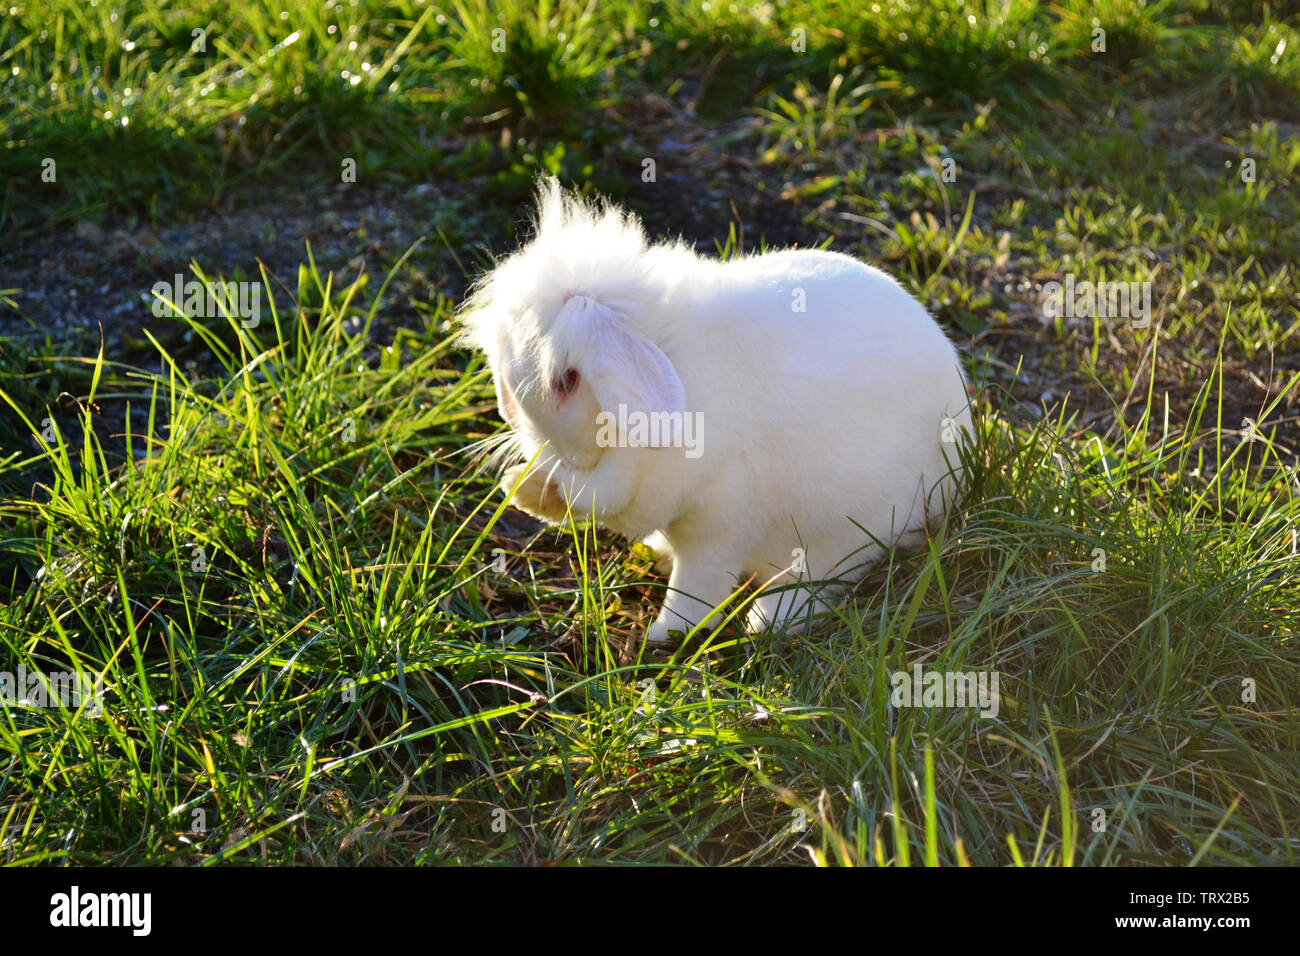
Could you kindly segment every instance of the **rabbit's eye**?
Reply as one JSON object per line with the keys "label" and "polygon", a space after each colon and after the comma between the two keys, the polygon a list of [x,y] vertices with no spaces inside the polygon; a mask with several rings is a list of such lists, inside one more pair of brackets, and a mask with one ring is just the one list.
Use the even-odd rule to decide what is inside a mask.
{"label": "rabbit's eye", "polygon": [[580,381],[580,377],[579,373],[576,369],[570,368],[563,373],[562,377],[555,380],[552,384],[553,390],[561,396],[566,396],[570,394],[577,388]]}

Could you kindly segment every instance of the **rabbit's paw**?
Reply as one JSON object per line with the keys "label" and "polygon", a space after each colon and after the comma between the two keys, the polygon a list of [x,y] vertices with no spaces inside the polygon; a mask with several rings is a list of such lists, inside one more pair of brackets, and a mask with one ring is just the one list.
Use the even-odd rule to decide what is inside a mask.
{"label": "rabbit's paw", "polygon": [[540,519],[554,523],[564,522],[566,515],[566,506],[560,485],[541,471],[536,469],[526,475],[528,465],[520,464],[507,469],[503,475],[502,486],[508,496],[513,488],[514,494],[510,502],[523,511]]}
{"label": "rabbit's paw", "polygon": [[[646,638],[646,644],[655,649],[667,648],[677,643],[681,636],[683,624],[679,622],[670,631],[670,624],[662,618],[657,620],[647,629]],[[673,630],[677,632],[674,636]]]}
{"label": "rabbit's paw", "polygon": [[656,573],[666,577],[670,575],[673,567],[673,551],[665,535],[660,531],[654,531],[640,542],[650,550],[654,557],[654,569]]}

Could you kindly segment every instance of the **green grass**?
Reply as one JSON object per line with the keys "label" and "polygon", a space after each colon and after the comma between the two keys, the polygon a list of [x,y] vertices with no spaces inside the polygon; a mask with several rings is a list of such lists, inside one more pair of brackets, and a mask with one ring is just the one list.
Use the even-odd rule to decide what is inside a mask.
{"label": "green grass", "polygon": [[[23,0],[0,24],[0,222],[39,223],[52,211],[62,218],[157,218],[274,190],[288,174],[306,182],[338,183],[343,160],[356,160],[358,180],[418,181],[445,171],[509,167],[511,153],[486,158],[475,145],[508,124],[584,155],[579,166],[617,148],[619,125],[601,110],[632,90],[675,91],[689,80],[701,110],[725,116],[789,89],[793,78],[823,90],[840,74],[866,71],[886,111],[951,118],[992,102],[1023,124],[1040,125],[1056,108],[1090,109],[1110,91],[1129,97],[1135,88],[1172,90],[1199,84],[1198,103],[1217,116],[1297,115],[1300,34],[1276,14],[1247,13],[1227,26],[1198,3],[1070,0],[1057,6],[1024,0],[885,1],[861,8],[804,0],[781,5],[625,0],[602,4],[394,0],[318,4],[305,1],[167,4],[149,0]],[[1094,52],[1094,19],[1107,30],[1105,52]],[[613,169],[597,169],[613,189],[620,177]]]}
{"label": "green grass", "polygon": [[[0,710],[0,858],[9,863],[768,863],[1048,865],[1297,864],[1300,480],[1297,136],[1300,36],[1277,9],[1185,2],[879,4],[879,12],[808,0],[783,5],[608,3],[94,4],[50,0],[0,20],[0,217],[11,236],[80,218],[165,219],[276,191],[286,178],[336,183],[341,158],[358,157],[359,181],[401,185],[438,177],[511,222],[538,166],[592,189],[623,193],[653,148],[622,122],[647,92],[690,99],[700,118],[662,120],[670,137],[686,123],[725,124],[725,151],[746,161],[753,194],[793,209],[802,245],[829,241],[895,272],[960,341],[980,390],[963,512],[923,550],[890,555],[835,612],[785,633],[746,637],[733,626],[654,656],[639,645],[664,589],[645,554],[593,528],[544,530],[507,508],[480,456],[500,427],[486,370],[452,344],[454,304],[443,297],[392,302],[400,277],[442,254],[427,244],[382,273],[340,281],[306,256],[295,285],[261,275],[271,299],[255,329],[222,317],[151,320],[144,351],[85,355],[49,338],[5,338],[0,369],[0,672],[88,670],[104,678],[104,717],[12,704]],[[1152,320],[1043,318],[1041,285],[1064,276],[1152,283]],[[998,673],[999,713],[890,705],[892,675],[924,669]],[[450,255],[473,264],[480,235],[443,234]],[[730,256],[742,239],[723,217],[711,238]],[[393,312],[414,317],[390,338],[370,334]],[[1092,52],[1092,16],[1106,24],[1107,53]],[[191,30],[213,25],[205,54],[191,51]],[[58,182],[39,181],[44,156],[58,159]]]}
{"label": "green grass", "polygon": [[[102,672],[109,720],[35,708],[6,710],[3,842],[10,862],[208,861],[351,862],[795,861],[814,857],[851,862],[1010,862],[1009,837],[1032,862],[1295,862],[1297,764],[1283,743],[1294,730],[1296,567],[1288,531],[1300,517],[1294,465],[1284,467],[1268,439],[1246,442],[1217,417],[1214,382],[1201,391],[1190,423],[1149,444],[1141,427],[1114,444],[1060,419],[1025,428],[984,417],[963,520],[921,554],[899,555],[864,582],[849,605],[800,634],[692,641],[670,659],[640,657],[634,638],[650,610],[645,561],[605,535],[520,532],[466,453],[494,428],[487,380],[448,349],[441,311],[386,351],[343,329],[346,318],[372,316],[378,303],[306,270],[296,298],[255,331],[230,323],[231,348],[202,324],[224,373],[193,381],[167,360],[160,374],[95,360],[87,393],[47,446],[9,462],[39,489],[5,506],[10,593],[3,629],[13,668]],[[1002,679],[1000,715],[889,706],[889,675],[919,662],[934,670],[997,670]],[[124,465],[109,466],[100,433],[121,436]],[[935,765],[931,793],[920,782],[927,752]],[[126,410],[122,422],[103,420],[110,400]],[[1087,826],[1097,808],[1108,815],[1104,834]],[[1255,701],[1242,702],[1242,679],[1256,682]]]}

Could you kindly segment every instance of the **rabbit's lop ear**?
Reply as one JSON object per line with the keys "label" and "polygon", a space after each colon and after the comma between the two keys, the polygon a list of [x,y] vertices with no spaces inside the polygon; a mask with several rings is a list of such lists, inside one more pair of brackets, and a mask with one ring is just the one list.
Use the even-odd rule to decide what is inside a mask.
{"label": "rabbit's lop ear", "polygon": [[673,444],[680,438],[681,424],[686,412],[684,387],[672,363],[660,348],[633,328],[614,309],[590,296],[578,294],[571,296],[555,320],[551,338],[559,355],[568,355],[586,378],[603,410],[626,422],[619,407],[662,423],[657,444]]}

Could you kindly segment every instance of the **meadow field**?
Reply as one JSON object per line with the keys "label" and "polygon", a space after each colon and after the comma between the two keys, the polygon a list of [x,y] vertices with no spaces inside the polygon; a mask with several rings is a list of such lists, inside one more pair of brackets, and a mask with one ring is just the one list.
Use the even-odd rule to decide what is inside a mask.
{"label": "meadow field", "polygon": [[[1254,0],[788,0],[763,3],[540,0],[10,0],[0,22],[0,854],[4,864],[479,864],[1296,866],[1300,847],[1300,6]],[[744,591],[730,624],[663,653],[641,643],[666,586],[645,549],[593,527],[548,528],[509,506],[481,452],[503,428],[484,361],[456,345],[457,310],[477,278],[525,238],[538,173],[637,211],[650,231],[723,259],[791,245],[847,251],[892,273],[937,317],[959,348],[976,395],[961,511],[921,549],[893,552],[832,612],[780,633],[744,634]],[[899,704],[896,678],[922,672],[997,675],[996,709]],[[218,279],[259,296],[251,311],[186,291]],[[1100,282],[1132,293],[1119,308],[1074,308]]]}

